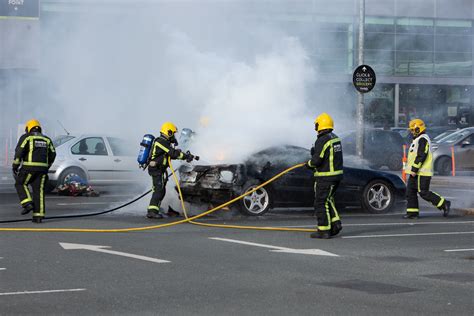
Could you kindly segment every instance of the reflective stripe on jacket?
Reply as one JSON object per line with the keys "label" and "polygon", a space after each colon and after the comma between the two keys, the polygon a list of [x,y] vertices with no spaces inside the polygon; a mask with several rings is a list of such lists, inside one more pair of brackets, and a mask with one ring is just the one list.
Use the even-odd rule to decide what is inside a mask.
{"label": "reflective stripe on jacket", "polygon": [[47,171],[54,161],[56,156],[55,148],[50,138],[38,132],[31,132],[33,133],[28,133],[21,136],[17,144],[15,151],[15,155],[13,163],[14,166],[18,166],[21,164],[23,169],[33,171]]}
{"label": "reflective stripe on jacket", "polygon": [[324,177],[328,177],[341,179],[343,174],[343,164],[342,145],[340,139],[335,134],[330,131],[319,134],[314,146],[314,153],[311,159],[307,162],[308,166],[314,169],[314,176],[319,178]]}
{"label": "reflective stripe on jacket", "polygon": [[418,175],[425,176],[433,176],[433,165],[431,149],[431,142],[429,136],[426,134],[422,134],[413,140],[408,153],[407,159],[407,163],[405,169],[405,173],[410,173],[414,172]]}

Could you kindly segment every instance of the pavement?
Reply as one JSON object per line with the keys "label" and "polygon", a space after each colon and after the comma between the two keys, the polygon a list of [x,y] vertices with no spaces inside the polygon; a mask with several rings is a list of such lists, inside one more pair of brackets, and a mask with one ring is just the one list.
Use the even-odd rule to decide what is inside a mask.
{"label": "pavement", "polygon": [[[1,229],[17,227],[50,228],[114,228],[141,227],[171,222],[176,219],[149,220],[144,217],[147,198],[125,209],[103,216],[45,221],[41,226],[28,222],[0,224],[0,300],[1,314],[110,315],[132,314],[145,315],[220,315],[225,314],[254,315],[312,315],[317,314],[340,315],[394,314],[398,315],[443,314],[472,315],[474,304],[472,291],[474,283],[474,219],[456,211],[446,219],[441,213],[425,203],[421,203],[421,219],[403,221],[401,212],[374,216],[361,210],[346,210],[341,213],[344,228],[340,236],[329,240],[309,239],[309,233],[210,228],[186,224],[131,233],[80,233],[8,232]],[[47,196],[47,215],[77,214],[103,210],[130,200],[135,193],[109,191],[96,198]],[[286,227],[314,229],[316,221],[307,210],[286,209],[275,211],[260,218],[235,217],[226,219],[225,223],[235,225]],[[0,191],[0,220],[20,218],[17,198],[13,192]],[[463,187],[433,186],[439,193],[450,197],[457,206],[474,193]],[[204,219],[210,223],[223,223],[219,217]]]}

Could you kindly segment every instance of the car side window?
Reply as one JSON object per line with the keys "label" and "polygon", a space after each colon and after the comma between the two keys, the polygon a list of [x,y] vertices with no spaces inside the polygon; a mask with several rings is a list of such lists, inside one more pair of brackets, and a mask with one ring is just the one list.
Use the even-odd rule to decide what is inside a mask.
{"label": "car side window", "polygon": [[474,145],[474,134],[471,134],[471,135],[465,138],[461,143],[464,145],[470,146]]}
{"label": "car side window", "polygon": [[106,156],[108,155],[106,147],[104,141],[101,137],[88,137],[90,138],[85,138],[81,140],[74,145],[73,145],[71,149],[71,153],[75,155],[93,155]]}
{"label": "car side window", "polygon": [[136,152],[134,150],[135,148],[136,147],[127,143],[123,140],[118,138],[112,137],[107,137],[107,139],[111,148],[112,152],[114,156],[134,156]]}

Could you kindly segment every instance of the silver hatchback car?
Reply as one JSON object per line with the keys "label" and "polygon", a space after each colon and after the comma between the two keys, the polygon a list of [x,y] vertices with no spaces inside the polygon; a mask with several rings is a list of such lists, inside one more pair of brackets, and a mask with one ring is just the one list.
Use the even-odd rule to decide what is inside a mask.
{"label": "silver hatchback car", "polygon": [[57,154],[56,160],[49,170],[50,188],[53,188],[64,183],[69,177],[76,175],[88,181],[89,184],[94,185],[126,184],[138,181],[144,177],[144,173],[137,166],[135,149],[138,150],[138,146],[129,145],[123,140],[118,138],[101,135],[96,135],[95,134],[78,136],[68,135],[59,136],[53,140]]}
{"label": "silver hatchback car", "polygon": [[439,175],[449,175],[452,170],[452,148],[454,152],[455,164],[456,171],[474,171],[474,127],[469,127],[457,131],[443,138],[432,144],[434,167],[435,171],[437,171]]}

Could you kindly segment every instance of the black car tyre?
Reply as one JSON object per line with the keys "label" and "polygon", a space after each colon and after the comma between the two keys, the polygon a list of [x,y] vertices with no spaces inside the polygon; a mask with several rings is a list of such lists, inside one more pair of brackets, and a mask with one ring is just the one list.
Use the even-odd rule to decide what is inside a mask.
{"label": "black car tyre", "polygon": [[57,186],[64,185],[68,178],[72,177],[73,176],[78,176],[82,179],[87,180],[87,179],[86,175],[82,169],[74,167],[70,167],[70,168],[65,169],[60,175],[58,179]]}
{"label": "black car tyre", "polygon": [[439,175],[444,175],[442,176],[450,175],[452,171],[451,159],[447,157],[440,157],[436,162],[436,171],[437,171]]}
{"label": "black car tyre", "polygon": [[382,180],[373,180],[366,185],[363,192],[362,200],[362,204],[365,210],[367,210],[369,213],[380,214],[389,212],[393,206],[395,197],[393,188],[390,184]]}
{"label": "black car tyre", "polygon": [[387,162],[387,166],[390,170],[394,171],[398,171],[402,169],[403,165],[402,157],[394,154],[395,155],[390,155],[390,157]]}
{"label": "black car tyre", "polygon": [[[246,196],[240,200],[238,205],[241,212],[246,215],[255,216],[259,216],[264,214],[269,210],[271,205],[270,200],[271,197],[269,191],[266,187],[263,187]],[[249,180],[244,184],[243,188],[242,193],[245,193],[255,188],[261,184],[256,180]]]}

